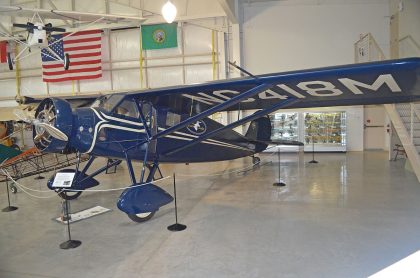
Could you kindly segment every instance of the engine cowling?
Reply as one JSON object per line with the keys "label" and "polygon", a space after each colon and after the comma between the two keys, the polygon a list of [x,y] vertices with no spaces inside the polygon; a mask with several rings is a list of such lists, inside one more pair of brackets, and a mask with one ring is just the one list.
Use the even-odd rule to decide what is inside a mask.
{"label": "engine cowling", "polygon": [[[35,117],[37,121],[51,125],[63,132],[69,139],[71,135],[73,126],[73,118],[72,109],[69,102],[56,98],[46,98],[38,106],[35,113]],[[33,137],[35,145],[39,150],[46,152],[60,152],[66,150],[68,143],[67,141],[60,140],[51,136],[46,129],[41,126],[34,126],[33,131]]]}

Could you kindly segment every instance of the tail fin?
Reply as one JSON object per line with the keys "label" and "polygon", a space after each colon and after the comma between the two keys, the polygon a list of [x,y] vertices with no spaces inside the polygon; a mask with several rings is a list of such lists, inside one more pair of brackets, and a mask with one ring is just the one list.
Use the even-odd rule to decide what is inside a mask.
{"label": "tail fin", "polygon": [[271,129],[272,129],[270,120],[267,115],[266,117],[262,117],[252,121],[251,122],[247,131],[245,135],[248,138],[255,141],[270,141],[271,135]]}

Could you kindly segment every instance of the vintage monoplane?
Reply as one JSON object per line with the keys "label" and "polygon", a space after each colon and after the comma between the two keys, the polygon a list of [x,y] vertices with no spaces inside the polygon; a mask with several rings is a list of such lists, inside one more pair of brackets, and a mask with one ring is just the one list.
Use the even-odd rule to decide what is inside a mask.
{"label": "vintage monoplane", "polygon": [[[90,154],[90,159],[84,167],[66,170],[76,174],[71,188],[52,188],[53,178],[48,184],[52,190],[83,190],[100,184],[93,178],[122,160],[126,162],[131,180],[130,188],[123,192],[118,201],[118,208],[127,214],[134,221],[140,222],[150,219],[160,207],[172,201],[172,197],[162,189],[152,183],[159,163],[172,163],[203,162],[227,160],[253,155],[266,149],[270,143],[271,129],[270,120],[266,115],[279,109],[372,104],[380,104],[415,101],[420,99],[420,57],[404,59],[270,74],[184,86],[180,86],[126,93],[120,93],[99,97],[91,107],[72,109],[68,101],[57,98],[46,98],[39,105],[35,114],[33,135],[36,146],[44,152],[71,152]],[[260,109],[254,113],[227,125],[223,125],[209,118],[213,113],[239,109]],[[87,173],[96,157],[108,157],[116,161],[89,174]],[[250,126],[245,137],[231,129],[249,122]],[[134,160],[143,162],[139,180],[136,176],[132,164]],[[67,197],[76,198],[82,191],[78,191]],[[145,171],[147,166],[150,170],[146,178]],[[297,142],[282,141],[284,144]]]}

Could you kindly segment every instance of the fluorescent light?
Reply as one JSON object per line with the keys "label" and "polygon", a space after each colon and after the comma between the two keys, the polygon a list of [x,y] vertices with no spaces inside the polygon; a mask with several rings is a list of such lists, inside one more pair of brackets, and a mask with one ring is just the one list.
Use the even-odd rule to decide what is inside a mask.
{"label": "fluorescent light", "polygon": [[172,4],[170,0],[168,0],[164,6],[162,8],[162,14],[167,23],[172,23],[174,20],[176,16],[177,12],[177,10],[174,4]]}

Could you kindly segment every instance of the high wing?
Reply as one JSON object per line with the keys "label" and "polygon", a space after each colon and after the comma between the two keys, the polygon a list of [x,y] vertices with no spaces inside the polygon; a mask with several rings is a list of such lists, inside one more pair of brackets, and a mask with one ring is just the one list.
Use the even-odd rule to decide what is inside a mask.
{"label": "high wing", "polygon": [[125,94],[134,98],[150,100],[154,105],[167,107],[175,112],[193,114],[198,114],[210,108],[218,108],[213,112],[234,110],[263,109],[271,107],[276,103],[294,99],[295,101],[288,103],[286,108],[299,108],[337,106],[378,104],[409,102],[420,100],[420,58],[406,58],[397,60],[329,67],[262,75],[254,77],[233,79],[186,86],[179,86],[135,92]]}
{"label": "high wing", "polygon": [[145,19],[141,17],[121,15],[106,14],[96,13],[92,13],[73,11],[66,11],[54,9],[49,10],[45,9],[30,8],[19,6],[0,6],[0,15],[4,15],[30,18],[35,14],[33,13],[38,13],[42,18],[49,19],[74,20],[82,22],[86,22],[95,21],[99,19],[108,23],[125,22],[136,22],[139,26]]}

